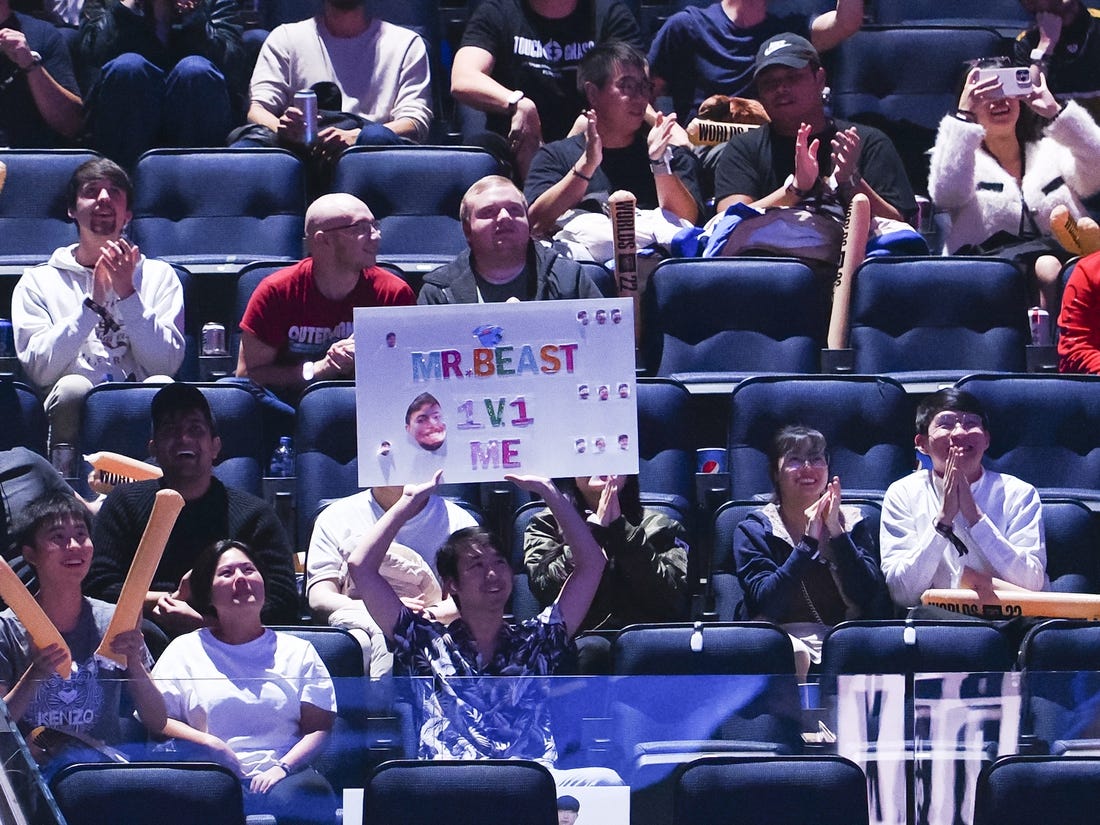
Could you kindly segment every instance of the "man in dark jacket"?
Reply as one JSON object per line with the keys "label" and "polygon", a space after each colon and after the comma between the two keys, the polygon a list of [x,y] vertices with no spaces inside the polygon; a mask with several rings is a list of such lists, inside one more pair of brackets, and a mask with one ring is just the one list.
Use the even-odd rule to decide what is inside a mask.
{"label": "man in dark jacket", "polygon": [[80,82],[87,95],[87,124],[90,146],[130,169],[144,151],[157,146],[186,147],[222,146],[231,128],[242,119],[248,71],[242,47],[236,0],[88,0],[80,33]]}
{"label": "man in dark jacket", "polygon": [[452,262],[426,275],[418,299],[419,304],[453,304],[558,299],[601,298],[596,286],[575,262],[531,240],[526,199],[509,179],[499,176],[488,176],[475,183],[464,195],[460,208],[460,217],[469,248]]}

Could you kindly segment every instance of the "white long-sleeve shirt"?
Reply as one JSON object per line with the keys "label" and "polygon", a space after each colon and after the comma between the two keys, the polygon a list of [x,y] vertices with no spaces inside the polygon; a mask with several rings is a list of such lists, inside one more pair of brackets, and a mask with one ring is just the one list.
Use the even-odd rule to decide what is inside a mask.
{"label": "white long-sleeve shirt", "polygon": [[184,359],[184,313],[182,285],[170,264],[142,256],[133,275],[134,293],[121,300],[109,290],[103,305],[119,327],[111,332],[102,328],[100,316],[83,302],[92,294],[94,272],[75,261],[76,244],[57,249],[46,264],[28,268],[14,289],[12,301],[12,317],[17,355],[27,376],[43,391],[51,387],[60,377],[70,374],[84,375],[95,385],[111,380],[122,381],[132,376],[138,382],[153,375],[174,375]]}
{"label": "white long-sleeve shirt", "polygon": [[893,601],[900,606],[918,605],[923,592],[930,588],[958,588],[964,568],[995,576],[1017,586],[1036,591],[1047,589],[1049,584],[1045,569],[1046,552],[1040,499],[1035,488],[1016,477],[987,470],[971,486],[972,495],[983,516],[973,527],[959,512],[953,523],[955,533],[970,551],[961,557],[948,538],[936,532],[934,526],[941,508],[942,482],[931,470],[919,470],[891,485],[884,496],[880,532],[881,566]]}

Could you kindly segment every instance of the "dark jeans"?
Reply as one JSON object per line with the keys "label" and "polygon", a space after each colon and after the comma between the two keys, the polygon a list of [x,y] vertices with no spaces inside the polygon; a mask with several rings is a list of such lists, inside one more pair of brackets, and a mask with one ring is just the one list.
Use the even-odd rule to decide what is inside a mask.
{"label": "dark jeans", "polygon": [[281,780],[265,794],[254,794],[249,791],[250,779],[243,780],[245,814],[273,814],[280,825],[335,825],[335,814],[338,804],[332,788],[325,778],[312,767]]}
{"label": "dark jeans", "polygon": [[125,53],[107,63],[88,96],[87,119],[91,147],[131,170],[143,152],[158,146],[183,147],[221,147],[233,124],[232,108],[225,77],[207,58],[195,55],[185,57],[168,74],[136,53]]}

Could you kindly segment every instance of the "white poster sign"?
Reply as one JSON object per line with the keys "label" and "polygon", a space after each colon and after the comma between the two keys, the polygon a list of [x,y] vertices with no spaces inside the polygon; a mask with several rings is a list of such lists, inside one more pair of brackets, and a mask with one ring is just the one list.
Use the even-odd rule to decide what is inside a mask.
{"label": "white poster sign", "polygon": [[638,473],[633,307],[629,299],[582,300],[411,307],[361,308],[355,310],[357,428],[360,486],[405,484],[428,480],[437,469],[443,469],[445,483],[495,481],[509,474],[536,474],[559,477]]}

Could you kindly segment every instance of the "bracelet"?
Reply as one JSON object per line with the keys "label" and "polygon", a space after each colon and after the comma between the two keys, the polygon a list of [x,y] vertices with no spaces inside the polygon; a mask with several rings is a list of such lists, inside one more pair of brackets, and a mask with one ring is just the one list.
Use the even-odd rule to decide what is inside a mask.
{"label": "bracelet", "polygon": [[286,776],[291,776],[294,772],[288,764],[284,760],[279,760],[276,766],[284,770]]}
{"label": "bracelet", "polygon": [[118,331],[120,328],[116,321],[110,316],[105,308],[97,303],[89,296],[84,299],[83,304],[98,315],[107,331]]}
{"label": "bracelet", "polygon": [[837,190],[843,194],[845,193],[852,194],[859,187],[862,181],[862,177],[858,173],[853,173],[847,181],[843,183],[837,182]]}
{"label": "bracelet", "polygon": [[810,197],[817,187],[816,183],[811,189],[807,190],[800,189],[796,184],[793,178],[786,188],[786,191],[794,195],[800,199],[804,199]]}
{"label": "bracelet", "polygon": [[583,174],[576,169],[576,167],[571,167],[571,172],[577,177],[586,182],[591,182],[592,178]]}
{"label": "bracelet", "polygon": [[933,523],[935,531],[949,540],[956,550],[959,556],[965,556],[969,551],[965,544],[958,537],[955,533],[952,525],[938,522]]}
{"label": "bracelet", "polygon": [[953,115],[956,119],[970,123],[976,123],[977,121],[975,115],[969,111],[961,109],[956,109]]}

